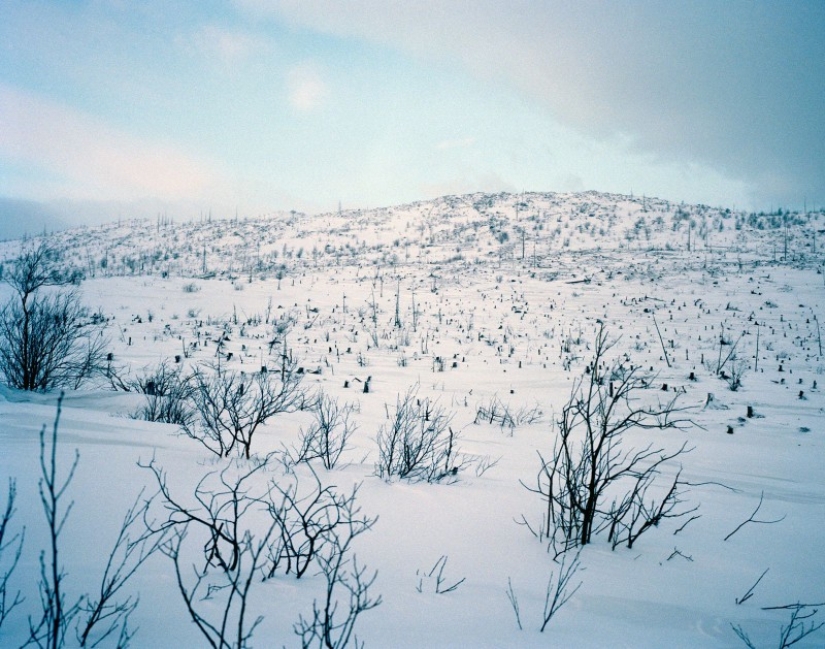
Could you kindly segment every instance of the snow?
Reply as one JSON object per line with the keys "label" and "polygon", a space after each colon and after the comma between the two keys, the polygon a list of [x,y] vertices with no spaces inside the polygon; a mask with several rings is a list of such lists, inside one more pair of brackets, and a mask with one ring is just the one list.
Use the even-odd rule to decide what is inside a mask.
{"label": "snow", "polygon": [[[317,216],[282,215],[258,222],[134,223],[58,233],[53,239],[90,271],[79,289],[87,306],[105,315],[117,372],[133,376],[177,355],[186,369],[215,358],[218,336],[229,331],[230,368],[252,372],[269,362],[274,320],[288,314],[294,321],[286,341],[305,372],[303,386],[355,405],[358,428],[340,466],[328,471],[315,467],[323,482],[346,492],[359,483],[357,503],[377,523],[355,541],[358,562],[379,573],[373,589],[383,602],[357,619],[356,634],[369,647],[744,647],[730,625],[741,625],[757,647],[774,647],[790,613],[762,607],[825,601],[825,468],[825,361],[818,349],[818,321],[823,314],[822,254],[811,249],[809,233],[823,218],[816,214],[793,230],[794,258],[782,259],[782,230],[712,226],[725,212],[638,198],[586,194],[452,197],[398,208]],[[580,588],[540,634],[547,581],[560,565],[519,520],[539,521],[542,503],[520,483],[534,483],[539,455],[552,451],[556,418],[589,361],[599,321],[618,342],[611,355],[656,374],[644,398],[674,397],[695,425],[682,430],[631,431],[625,444],[639,449],[650,443],[672,451],[686,441],[691,451],[666,467],[692,484],[686,496],[701,518],[665,520],[628,550],[599,537],[581,551]],[[152,460],[164,469],[175,492],[190,498],[199,479],[227,464],[173,427],[130,418],[144,397],[97,384],[66,394],[58,432],[58,474],[65,476],[77,450],[80,460],[66,495],[73,505],[59,541],[70,600],[95,589],[126,507],[157,488],[145,464]],[[0,630],[0,646],[19,646],[38,611],[39,552],[48,542],[39,494],[39,430],[53,426],[57,394],[27,394],[0,387],[0,479],[15,478],[19,496],[11,527],[25,532],[24,552],[10,584],[27,598]],[[383,481],[375,475],[376,435],[398,397],[413,386],[453,413],[460,449],[472,462],[451,481],[435,484]],[[135,647],[205,646],[182,604],[169,558],[157,553],[129,581],[125,591],[141,598],[132,619]],[[265,616],[250,642],[255,647],[301,646],[291,627],[323,592],[322,578],[281,575],[253,584],[250,618]],[[311,416],[299,411],[272,418],[252,443],[258,458],[294,447]],[[561,214],[575,233],[568,250],[559,239],[534,237],[543,253],[522,260],[517,218],[554,228]],[[722,327],[747,363],[740,388],[734,392],[714,372]],[[477,410],[496,397],[513,410],[538,408],[542,418],[510,428],[475,421]],[[661,232],[615,244],[644,211],[665,216]],[[716,250],[703,239],[685,251],[686,227],[672,235],[684,212],[717,236]],[[446,585],[465,580],[451,592],[439,594],[429,572],[443,556]],[[256,480],[291,480],[276,460]],[[500,245],[489,233],[492,215],[510,238]],[[508,581],[519,600],[522,631],[507,596]],[[613,228],[600,238],[595,227],[577,231],[576,220]],[[822,647],[822,630],[795,646]],[[760,504],[757,523],[749,523],[724,540]],[[256,249],[283,251],[264,265]],[[736,603],[767,568],[751,599]],[[200,279],[205,245],[209,278]],[[655,334],[654,313],[669,357]],[[350,258],[342,252],[349,241],[357,252]],[[305,248],[302,258],[282,250]],[[331,243],[336,251],[311,255]],[[398,300],[402,328],[394,324]],[[760,331],[757,371],[756,328]]]}

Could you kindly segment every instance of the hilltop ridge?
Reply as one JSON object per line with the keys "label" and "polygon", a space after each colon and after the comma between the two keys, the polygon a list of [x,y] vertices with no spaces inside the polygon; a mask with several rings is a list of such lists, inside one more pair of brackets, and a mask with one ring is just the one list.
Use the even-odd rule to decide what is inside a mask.
{"label": "hilltop ridge", "polygon": [[[350,209],[311,215],[295,211],[274,213],[254,218],[203,218],[182,222],[160,214],[155,220],[121,220],[98,226],[84,226],[54,233],[49,238],[88,276],[150,274],[239,277],[284,272],[296,266],[474,263],[518,261],[539,269],[563,253],[636,251],[729,252],[749,258],[767,260],[816,254],[816,235],[825,228],[824,211],[756,213],[698,205],[690,205],[642,196],[628,196],[590,191],[581,193],[472,193],[373,209]],[[5,243],[5,256],[13,255],[18,243]]]}

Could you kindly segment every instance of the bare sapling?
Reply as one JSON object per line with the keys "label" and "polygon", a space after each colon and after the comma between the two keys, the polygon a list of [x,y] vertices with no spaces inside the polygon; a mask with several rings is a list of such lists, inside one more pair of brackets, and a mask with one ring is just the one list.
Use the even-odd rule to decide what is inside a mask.
{"label": "bare sapling", "polygon": [[250,468],[237,469],[232,465],[225,466],[221,471],[208,473],[195,485],[193,502],[187,502],[172,493],[166,474],[153,460],[143,466],[151,471],[159,488],[159,500],[167,515],[166,520],[146,522],[150,530],[168,535],[160,550],[172,561],[179,593],[190,618],[212,649],[242,649],[248,646],[255,629],[264,620],[260,615],[249,621],[250,594],[253,584],[260,576],[271,540],[277,533],[277,522],[261,514],[266,512],[262,494],[252,494],[255,478],[266,466],[266,462],[257,463]]}
{"label": "bare sapling", "polygon": [[676,405],[677,395],[669,401],[645,404],[645,395],[652,380],[635,370],[608,363],[607,355],[616,343],[608,341],[606,330],[602,324],[596,337],[593,359],[584,375],[574,383],[570,397],[557,421],[558,434],[551,454],[547,459],[539,452],[540,465],[534,486],[523,485],[542,499],[544,511],[539,525],[521,520],[539,539],[548,541],[557,555],[570,549],[589,544],[597,534],[606,532],[614,548],[619,544],[633,545],[641,534],[656,526],[665,518],[678,518],[697,509],[683,507],[684,484],[678,470],[663,491],[658,485],[664,468],[671,465],[689,451],[685,442],[671,452],[650,443],[641,449],[625,448],[624,438],[630,431],[680,429],[690,424]]}
{"label": "bare sapling", "polygon": [[753,595],[756,587],[761,581],[765,576],[769,570],[766,568],[759,577],[749,588],[743,595],[743,597],[735,598],[735,602],[737,605],[741,605],[750,599]]}
{"label": "bare sapling", "polygon": [[[556,615],[575,594],[583,584],[581,580],[575,586],[571,583],[581,568],[579,549],[572,557],[563,553],[557,561],[558,569],[551,571],[545,590],[544,603],[539,630],[542,634]],[[508,586],[505,593],[514,612],[519,630],[523,630],[523,626],[519,601],[512,583],[512,579],[508,577]]]}
{"label": "bare sapling", "polygon": [[247,458],[251,458],[254,435],[270,418],[279,413],[292,411],[304,405],[304,395],[300,386],[302,375],[297,372],[295,362],[291,361],[280,374],[265,372],[250,374],[229,370],[216,365],[202,366],[195,370],[192,377],[192,400],[195,414],[191,422],[183,427],[186,434],[217,455],[227,458],[233,454]]}
{"label": "bare sapling", "polygon": [[314,420],[306,431],[302,430],[300,436],[299,446],[295,453],[296,462],[308,462],[319,460],[326,469],[332,469],[337,465],[343,453],[348,447],[350,439],[357,429],[357,425],[351,418],[354,408],[351,404],[339,405],[338,400],[331,397],[322,391],[315,400],[312,410]]}
{"label": "bare sapling", "polygon": [[377,570],[369,574],[365,565],[359,565],[351,544],[356,535],[345,534],[334,537],[319,555],[320,575],[326,583],[322,598],[313,601],[311,614],[305,618],[302,614],[293,626],[294,633],[300,638],[302,649],[344,649],[352,641],[355,647],[363,647],[354,631],[358,617],[382,604],[382,597],[371,592],[378,575]]}
{"label": "bare sapling", "polygon": [[109,554],[97,593],[84,595],[79,602],[80,619],[77,630],[77,638],[81,647],[97,647],[105,639],[114,638],[117,647],[126,647],[135,633],[128,628],[128,621],[138,604],[138,596],[129,595],[122,599],[116,599],[128,581],[149,558],[160,549],[166,539],[165,534],[147,530],[143,524],[152,500],[144,500],[142,491],[123,517],[113,548]]}
{"label": "bare sapling", "polygon": [[[825,626],[825,621],[816,620],[820,608],[825,607],[825,602],[812,604],[798,602],[793,604],[765,607],[761,610],[783,610],[790,611],[790,620],[780,628],[778,642],[775,646],[779,649],[788,649],[807,637],[816,633]],[[731,624],[731,628],[740,640],[750,649],[758,649],[741,625]]]}
{"label": "bare sapling", "polygon": [[519,408],[514,408],[502,401],[497,395],[493,395],[489,401],[478,406],[474,423],[477,424],[481,423],[498,424],[502,430],[507,429],[511,435],[517,426],[530,425],[539,422],[543,415],[538,405],[531,407],[523,406]]}
{"label": "bare sapling", "polygon": [[61,273],[57,267],[57,252],[42,245],[25,250],[1,278],[12,288],[13,295],[0,310],[0,371],[6,384],[17,389],[32,391],[48,391],[57,388],[77,389],[83,382],[97,374],[105,373],[107,355],[105,351],[108,342],[103,333],[104,319],[90,315],[88,309],[82,306],[78,293],[65,287],[78,280],[78,276]]}
{"label": "bare sapling", "polygon": [[671,367],[671,363],[663,340],[654,312],[652,315],[657,334],[661,345],[666,363],[669,369]]}
{"label": "bare sapling", "polygon": [[723,538],[724,542],[728,540],[738,532],[746,525],[750,523],[757,524],[775,524],[780,522],[785,519],[785,515],[778,518],[765,520],[756,518],[757,515],[762,506],[764,499],[764,490],[760,495],[759,501],[756,507],[746,520],[741,523]]}
{"label": "bare sapling", "polygon": [[39,585],[42,613],[38,620],[29,619],[30,643],[49,649],[56,649],[65,646],[67,634],[79,611],[78,603],[68,604],[65,592],[65,571],[59,555],[60,537],[65,522],[74,504],[63,505],[64,496],[71,482],[79,462],[79,454],[76,450],[73,461],[64,478],[58,477],[57,458],[57,435],[62,406],[62,396],[58,399],[57,412],[51,433],[47,436],[45,424],[40,431],[40,461],[41,477],[39,481],[40,497],[47,523],[49,547],[40,553],[40,578]]}
{"label": "bare sapling", "polygon": [[447,579],[445,573],[448,560],[447,555],[442,555],[428,571],[420,569],[416,571],[418,582],[416,589],[419,593],[423,593],[425,588],[425,583],[432,584],[433,591],[437,594],[445,594],[455,591],[467,579],[464,577],[455,581]]}
{"label": "bare sapling", "polygon": [[741,380],[746,367],[746,363],[738,357],[737,348],[744,334],[740,334],[739,338],[733,341],[725,336],[724,323],[720,327],[719,344],[717,362],[713,371],[715,375],[728,382],[729,387],[733,391],[737,391],[741,384]]}
{"label": "bare sapling", "polygon": [[10,584],[11,578],[19,562],[25,538],[25,528],[18,532],[12,533],[10,526],[11,519],[16,511],[15,504],[17,491],[15,479],[10,478],[7,495],[6,505],[0,516],[0,631],[11,612],[23,602],[22,594],[18,591],[13,591]]}
{"label": "bare sapling", "polygon": [[61,540],[64,526],[75,503],[63,504],[79,463],[80,455],[76,450],[73,461],[63,477],[59,476],[57,457],[58,428],[62,407],[62,395],[58,400],[57,413],[49,436],[44,425],[40,432],[40,459],[41,477],[39,483],[40,498],[46,518],[48,533],[48,547],[40,553],[40,569],[39,592],[42,612],[38,618],[29,617],[29,637],[25,647],[31,644],[49,649],[58,649],[71,644],[68,638],[70,629],[75,630],[77,647],[96,647],[107,641],[119,649],[127,647],[134,634],[129,628],[130,618],[137,606],[137,597],[130,595],[120,598],[125,585],[145,561],[161,547],[165,537],[143,530],[135,532],[151,501],[143,501],[141,493],[125,515],[118,532],[114,546],[108,556],[99,587],[95,594],[86,594],[69,600],[66,590],[66,573],[61,556]]}
{"label": "bare sapling", "polygon": [[165,360],[153,369],[133,379],[123,382],[125,388],[145,395],[145,404],[132,414],[135,419],[175,424],[185,427],[190,426],[194,415],[191,403],[193,388],[191,377],[184,375],[182,366],[173,367]]}
{"label": "bare sapling", "polygon": [[580,555],[578,551],[568,564],[566,555],[562,555],[558,565],[558,575],[552,571],[547,584],[543,615],[543,621],[539,631],[543,633],[553,618],[558,612],[572,597],[579,589],[583,582],[579,581],[571,590],[571,582],[580,568]]}
{"label": "bare sapling", "polygon": [[450,425],[453,418],[438,402],[417,396],[417,386],[412,386],[404,396],[398,395],[395,409],[392,413],[388,412],[388,420],[380,429],[377,438],[379,458],[375,469],[379,477],[389,480],[394,477],[416,481],[437,482],[457,474],[461,467],[457,444],[458,436]]}
{"label": "bare sapling", "polygon": [[334,485],[323,485],[316,473],[311,469],[310,487],[306,488],[307,476],[299,480],[293,473],[293,480],[287,483],[283,480],[270,482],[266,502],[268,511],[277,528],[277,533],[268,548],[264,573],[266,578],[274,577],[278,571],[302,578],[313,565],[318,566],[323,554],[342,543],[342,539],[355,537],[371,529],[377,519],[363,514],[357,503],[357,494],[361,485],[355,485],[349,493],[340,493]]}

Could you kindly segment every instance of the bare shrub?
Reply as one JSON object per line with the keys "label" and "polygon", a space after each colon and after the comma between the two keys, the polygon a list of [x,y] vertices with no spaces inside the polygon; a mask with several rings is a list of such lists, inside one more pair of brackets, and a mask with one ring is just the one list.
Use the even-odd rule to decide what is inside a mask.
{"label": "bare shrub", "polygon": [[[14,295],[0,310],[0,369],[7,384],[18,389],[33,391],[45,391],[61,387],[77,388],[83,381],[104,370],[106,357],[104,350],[107,342],[103,336],[101,319],[90,315],[82,305],[76,293],[63,287],[80,279],[78,275],[61,273],[57,266],[57,252],[42,244],[25,250],[3,274],[2,279],[12,288]],[[46,292],[49,287],[58,287]]]}
{"label": "bare shrub", "polygon": [[66,591],[66,572],[59,557],[61,535],[73,503],[65,504],[65,497],[79,462],[79,453],[75,450],[75,457],[64,477],[59,477],[56,456],[59,423],[62,405],[61,394],[51,434],[47,435],[45,425],[40,432],[40,459],[41,477],[39,483],[40,498],[46,518],[48,534],[48,547],[40,553],[40,576],[38,587],[40,595],[41,613],[37,619],[29,618],[29,638],[24,646],[33,645],[50,649],[58,649],[67,645],[69,631],[74,627],[79,647],[96,647],[110,639],[118,649],[127,647],[134,634],[128,627],[130,617],[137,605],[137,599],[129,596],[122,600],[117,599],[123,587],[145,561],[160,547],[165,537],[147,531],[135,532],[136,523],[142,519],[149,506],[149,501],[141,503],[142,494],[138,495],[133,506],[127,511],[104,569],[99,588],[95,595],[85,594],[73,600],[68,599]]}
{"label": "bare shrub", "polygon": [[[572,598],[582,585],[581,581],[571,589],[571,582],[580,569],[580,552],[579,550],[569,562],[567,554],[562,554],[558,562],[558,571],[551,571],[546,588],[544,604],[539,631],[543,633],[549,624],[562,607]],[[519,630],[523,630],[520,605],[511,579],[508,577],[507,597],[514,612]]]}
{"label": "bare shrub", "polygon": [[314,421],[306,431],[301,430],[300,445],[296,452],[296,462],[308,462],[319,459],[327,470],[334,468],[347,448],[349,440],[358,427],[350,418],[355,408],[350,404],[340,406],[337,400],[321,392],[315,402],[312,409]]}
{"label": "bare shrub", "polygon": [[415,575],[419,578],[416,590],[420,593],[424,592],[425,583],[430,584],[433,591],[437,594],[445,594],[455,591],[467,579],[465,577],[455,581],[446,579],[445,573],[446,567],[448,560],[447,555],[442,555],[434,564],[430,570],[417,570]]}
{"label": "bare shrub", "polygon": [[583,377],[577,380],[557,422],[558,434],[552,454],[546,460],[539,452],[540,466],[534,487],[524,486],[541,497],[544,504],[544,514],[538,526],[521,519],[538,538],[549,540],[557,554],[572,548],[589,544],[595,535],[605,531],[614,548],[621,543],[631,547],[641,534],[658,525],[663,519],[682,516],[696,510],[683,508],[682,489],[683,485],[678,472],[658,499],[654,494],[661,491],[656,484],[663,466],[687,452],[686,443],[671,453],[650,444],[641,449],[623,449],[623,438],[627,432],[636,429],[664,430],[679,427],[690,422],[677,418],[675,400],[650,406],[638,404],[638,396],[651,382],[634,370],[622,371],[606,363],[606,355],[616,342],[609,342],[603,325],[596,338],[594,357]]}
{"label": "bare shrub", "polygon": [[313,480],[309,489],[293,473],[293,479],[286,485],[273,481],[270,485],[267,504],[270,515],[277,524],[278,536],[268,549],[268,564],[265,570],[266,577],[273,577],[279,570],[301,579],[313,564],[322,567],[318,562],[328,549],[344,543],[349,544],[349,540],[371,529],[377,519],[363,515],[356,499],[360,485],[356,485],[349,494],[341,493],[333,486],[324,486],[314,471],[310,471]]}
{"label": "bare shrub", "polygon": [[558,575],[552,571],[548,580],[540,632],[544,632],[547,626],[556,614],[581,587],[582,581],[570,590],[570,583],[580,568],[579,552],[578,552],[568,564],[566,560],[566,555],[563,555],[559,563]]}
{"label": "bare shrub", "polygon": [[721,376],[727,381],[729,389],[732,391],[738,391],[742,384],[742,379],[748,364],[743,360],[739,359],[734,355],[730,360],[728,367],[728,372],[722,372]]}
{"label": "bare shrub", "polygon": [[210,646],[219,649],[239,649],[247,647],[263,616],[248,619],[254,582],[274,576],[277,570],[301,578],[313,565],[325,581],[324,597],[314,602],[312,617],[300,619],[294,628],[305,647],[345,647],[353,633],[356,617],[381,603],[368,592],[378,574],[369,577],[350,555],[353,539],[373,526],[375,519],[362,515],[356,503],[357,485],[350,494],[339,494],[333,486],[323,486],[314,471],[310,489],[301,488],[297,474],[292,473],[288,486],[261,479],[269,466],[269,457],[253,464],[238,459],[218,471],[208,473],[195,485],[193,497],[181,498],[173,494],[164,471],[153,462],[143,466],[153,473],[167,519],[149,525],[154,531],[171,535],[161,548],[173,563],[179,591],[190,617]]}
{"label": "bare shrub", "polygon": [[395,477],[417,481],[436,482],[450,476],[455,476],[461,467],[456,446],[457,435],[450,426],[453,416],[447,413],[441,405],[427,398],[422,399],[417,396],[417,386],[413,386],[404,396],[398,395],[394,413],[388,415],[389,421],[382,426],[377,436],[379,458],[375,468],[378,476],[388,480]]}
{"label": "bare shrub", "polygon": [[221,471],[209,473],[200,480],[194,490],[194,502],[186,502],[173,495],[164,472],[153,461],[143,466],[154,473],[163,507],[168,513],[167,519],[157,524],[149,523],[150,529],[170,536],[160,549],[172,562],[180,595],[191,619],[212,648],[219,649],[241,649],[248,646],[252,633],[264,618],[258,617],[251,622],[247,620],[249,595],[271,539],[278,529],[274,519],[267,524],[257,526],[258,534],[253,533],[251,520],[262,508],[260,497],[250,495],[254,477],[267,463],[256,464],[250,469],[235,471],[231,464]]}
{"label": "bare shrub", "polygon": [[123,517],[113,548],[108,557],[97,593],[83,595],[78,604],[81,617],[77,630],[77,638],[81,647],[96,647],[105,639],[116,638],[115,642],[118,647],[126,647],[135,633],[128,628],[128,621],[138,604],[138,596],[128,596],[124,599],[116,601],[116,597],[129,579],[134,575],[143,563],[161,547],[165,540],[165,534],[157,534],[144,528],[139,533],[136,528],[143,525],[144,518],[151,504],[151,499],[143,501],[141,492]]}
{"label": "bare shrub", "polygon": [[0,516],[0,629],[13,610],[23,602],[21,593],[12,591],[9,582],[18,564],[22,551],[25,535],[25,529],[19,532],[12,533],[9,525],[16,510],[15,506],[16,494],[16,481],[10,478],[9,482],[7,499],[5,508]]}
{"label": "bare shrub", "polygon": [[[770,607],[764,607],[763,610],[788,610],[791,614],[788,623],[782,626],[779,633],[778,644],[774,645],[779,649],[787,649],[809,636],[817,632],[825,625],[825,621],[819,621],[815,619],[823,603],[809,604],[796,603],[786,605]],[[732,629],[739,639],[750,649],[758,649],[741,626],[731,624]]]}
{"label": "bare shrub", "polygon": [[503,429],[508,429],[511,433],[518,426],[536,423],[541,420],[542,414],[538,406],[529,407],[525,406],[515,409],[501,401],[498,395],[493,395],[489,402],[478,406],[474,423],[478,424],[482,422],[499,425]]}
{"label": "bare shrub", "polygon": [[219,366],[200,366],[192,375],[192,398],[195,414],[191,422],[183,427],[186,434],[203,444],[207,449],[219,456],[228,457],[234,453],[249,458],[254,434],[270,418],[278,413],[291,411],[303,405],[305,396],[300,388],[302,374],[296,373],[294,361],[279,374],[266,372],[250,374],[228,370]]}
{"label": "bare shrub", "polygon": [[351,546],[356,534],[346,533],[342,535],[335,535],[319,554],[317,559],[320,566],[320,573],[325,583],[324,597],[313,601],[312,612],[308,618],[301,615],[293,627],[295,634],[300,638],[302,649],[344,649],[352,639],[356,647],[363,647],[354,633],[355,625],[361,614],[377,607],[382,603],[381,595],[373,596],[370,591],[378,576],[377,570],[369,575],[365,566],[359,564]]}
{"label": "bare shrub", "polygon": [[779,518],[765,520],[756,518],[757,515],[762,506],[764,499],[764,491],[761,491],[759,501],[756,507],[746,520],[741,523],[732,531],[724,537],[723,541],[727,541],[745,526],[749,523],[758,524],[775,524],[780,522],[785,519],[785,514]]}
{"label": "bare shrub", "polygon": [[739,358],[737,348],[744,334],[741,334],[735,341],[731,338],[725,335],[724,324],[720,325],[721,331],[718,344],[718,356],[715,366],[709,359],[705,364],[708,369],[712,370],[715,375],[728,383],[729,388],[733,391],[737,391],[742,386],[742,378],[748,363]]}
{"label": "bare shrub", "polygon": [[145,395],[146,403],[131,416],[148,421],[176,424],[185,427],[190,425],[194,415],[190,401],[193,391],[191,378],[183,375],[182,367],[173,367],[165,359],[155,368],[130,382],[128,387]]}
{"label": "bare shrub", "polygon": [[51,436],[47,437],[45,424],[40,430],[40,459],[41,477],[39,483],[40,498],[46,518],[50,546],[40,554],[40,579],[38,584],[42,609],[40,619],[36,621],[29,618],[30,642],[49,649],[56,649],[64,646],[69,628],[76,620],[79,610],[78,604],[68,604],[64,590],[65,572],[59,560],[59,542],[64,522],[71,508],[71,504],[66,508],[62,503],[63,497],[73,477],[79,461],[79,453],[75,450],[75,458],[65,478],[58,477],[56,459],[57,435],[62,403],[62,394],[58,406]]}

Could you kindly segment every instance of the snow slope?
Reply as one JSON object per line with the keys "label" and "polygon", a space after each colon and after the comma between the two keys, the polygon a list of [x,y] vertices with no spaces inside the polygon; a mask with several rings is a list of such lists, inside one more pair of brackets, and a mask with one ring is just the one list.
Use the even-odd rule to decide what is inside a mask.
{"label": "snow slope", "polygon": [[[787,256],[783,229],[734,228],[711,227],[724,211],[707,211],[709,246],[700,238],[686,251],[687,230],[672,230],[679,209],[697,219],[700,209],[629,197],[534,195],[516,197],[473,195],[371,212],[271,219],[271,223],[121,224],[54,235],[76,264],[91,270],[80,288],[85,304],[106,317],[115,371],[131,377],[177,355],[186,369],[215,360],[220,338],[222,363],[249,373],[276,362],[270,348],[275,321],[287,315],[294,322],[285,340],[305,372],[303,386],[353,404],[358,428],[339,468],[318,471],[322,481],[347,491],[359,483],[358,503],[377,523],[355,542],[358,560],[379,574],[373,587],[383,603],[359,617],[355,632],[370,647],[742,647],[731,625],[742,626],[757,647],[775,647],[790,613],[764,607],[825,602],[825,468],[825,363],[819,340],[823,301],[823,255],[812,246],[818,215],[795,224]],[[557,416],[588,364],[600,322],[618,342],[610,354],[655,376],[642,399],[676,396],[694,425],[681,430],[632,430],[626,445],[692,449],[663,470],[691,483],[685,499],[700,518],[665,520],[628,550],[598,537],[580,554],[579,589],[540,634],[547,580],[560,569],[547,547],[518,520],[540,521],[543,503],[520,483],[533,484],[539,467],[537,452],[552,452]],[[58,467],[65,477],[77,450],[80,460],[65,497],[74,503],[61,536],[61,558],[71,601],[94,589],[124,512],[144,488],[146,496],[156,488],[146,462],[163,466],[176,493],[190,495],[201,478],[232,461],[240,471],[247,461],[218,459],[174,427],[129,418],[143,403],[143,395],[113,391],[103,382],[66,395],[59,427]],[[10,583],[26,597],[0,629],[0,646],[19,646],[38,611],[39,553],[47,541],[39,494],[39,430],[54,423],[57,395],[24,394],[4,388],[0,392],[0,479],[15,478],[19,496],[11,528],[26,531],[23,554]],[[449,410],[468,464],[453,480],[438,484],[385,481],[375,475],[376,436],[400,394],[414,386]],[[133,647],[205,646],[180,597],[169,559],[157,553],[130,580],[125,591],[141,598],[132,618]],[[280,575],[253,585],[250,616],[264,616],[250,642],[255,647],[301,646],[291,627],[324,590],[321,577]],[[305,411],[271,418],[252,446],[258,458],[293,447],[311,419]],[[493,399],[542,416],[513,428],[476,422],[476,413]],[[745,373],[736,392],[715,375],[721,337],[736,344]],[[659,234],[621,239],[643,211],[668,215]],[[521,253],[518,224],[530,223],[539,254]],[[440,593],[429,572],[443,556],[445,585],[461,582],[452,592]],[[274,460],[258,481],[294,479],[284,465]],[[794,646],[821,647],[825,636],[820,630]],[[537,235],[560,226],[571,233],[569,247],[556,235]],[[518,599],[522,630],[507,595],[508,583]],[[766,569],[751,598],[737,603]],[[756,519],[725,540],[758,507]],[[306,466],[293,469],[301,480],[309,480]]]}

